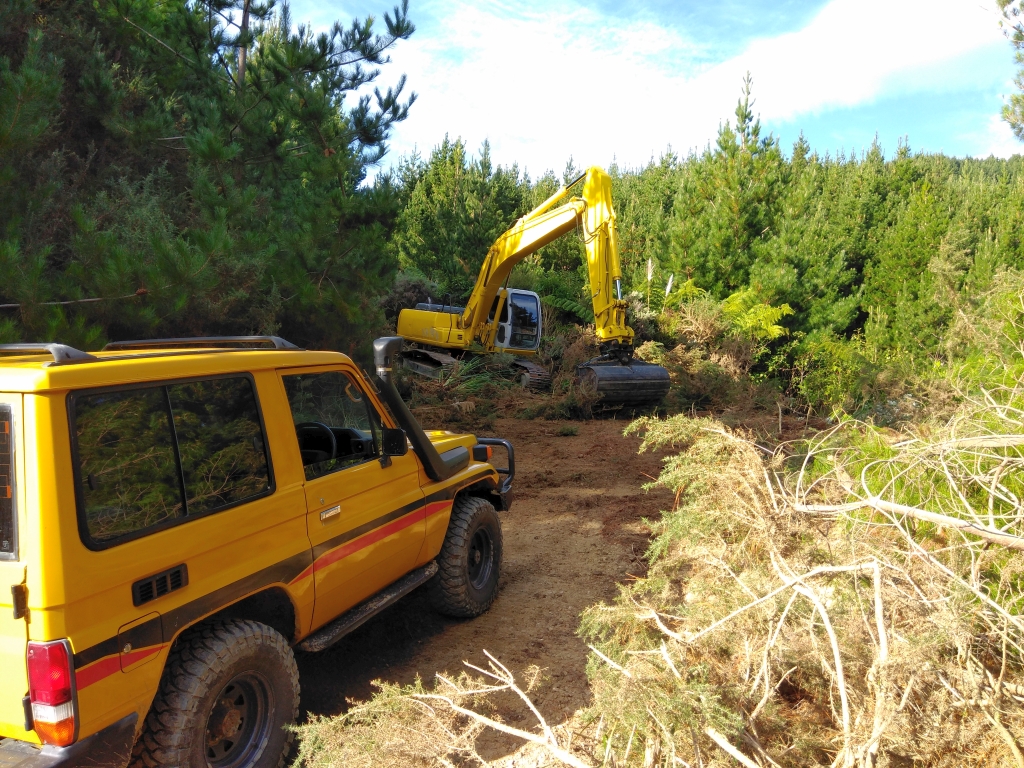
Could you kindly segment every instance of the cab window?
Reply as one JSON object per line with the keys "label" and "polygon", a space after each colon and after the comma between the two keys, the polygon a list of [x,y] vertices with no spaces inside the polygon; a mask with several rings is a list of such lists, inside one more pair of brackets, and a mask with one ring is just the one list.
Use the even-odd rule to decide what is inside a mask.
{"label": "cab window", "polygon": [[269,461],[254,388],[248,377],[232,377],[73,395],[71,403],[76,480],[79,491],[79,520],[83,541],[92,548],[105,548],[261,496],[271,491]]}
{"label": "cab window", "polygon": [[512,312],[512,329],[510,341],[511,347],[529,349],[537,346],[540,312],[539,304],[536,296],[517,294],[513,294],[511,298]]}
{"label": "cab window", "polygon": [[380,457],[380,417],[351,377],[340,371],[329,372],[284,375],[283,380],[292,414],[306,478],[309,480]]}

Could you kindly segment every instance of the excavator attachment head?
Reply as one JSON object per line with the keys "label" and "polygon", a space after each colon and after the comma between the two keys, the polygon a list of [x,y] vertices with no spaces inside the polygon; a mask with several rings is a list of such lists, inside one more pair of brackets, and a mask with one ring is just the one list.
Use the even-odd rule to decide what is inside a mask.
{"label": "excavator attachment head", "polygon": [[592,387],[598,394],[602,405],[618,405],[638,407],[656,405],[664,398],[670,388],[670,379],[668,371],[662,366],[633,359],[627,365],[614,360],[602,360],[598,359],[578,366],[577,375],[581,382]]}

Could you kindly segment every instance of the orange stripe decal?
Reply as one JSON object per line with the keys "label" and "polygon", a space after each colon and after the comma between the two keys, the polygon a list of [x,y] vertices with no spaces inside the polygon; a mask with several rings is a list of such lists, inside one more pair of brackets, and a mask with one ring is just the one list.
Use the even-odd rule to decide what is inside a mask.
{"label": "orange stripe decal", "polygon": [[366,534],[361,537],[329,551],[315,560],[312,566],[314,573],[332,564],[390,536],[426,518],[426,508],[421,508],[403,517]]}

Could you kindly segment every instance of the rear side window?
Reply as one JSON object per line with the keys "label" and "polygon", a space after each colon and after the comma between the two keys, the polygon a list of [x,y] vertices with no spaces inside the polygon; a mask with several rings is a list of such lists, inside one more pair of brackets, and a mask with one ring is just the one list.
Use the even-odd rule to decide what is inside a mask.
{"label": "rear side window", "polygon": [[80,528],[84,542],[93,548],[103,548],[258,497],[271,491],[269,465],[265,440],[253,385],[247,377],[237,377],[175,383],[162,386],[75,395],[72,401],[72,422],[74,430]]}
{"label": "rear side window", "polygon": [[250,380],[243,378],[226,378],[169,385],[168,390],[183,475],[188,514],[195,515],[228,506],[263,493],[269,486],[269,476],[262,430],[254,392]]}
{"label": "rear side window", "polygon": [[90,538],[98,543],[111,541],[132,533],[145,530],[182,517],[184,510],[169,407],[164,387],[80,396],[75,401],[75,421],[84,517]]}
{"label": "rear side window", "polygon": [[12,414],[10,406],[0,406],[0,559],[15,559],[17,555],[16,524],[14,502],[14,470]]}

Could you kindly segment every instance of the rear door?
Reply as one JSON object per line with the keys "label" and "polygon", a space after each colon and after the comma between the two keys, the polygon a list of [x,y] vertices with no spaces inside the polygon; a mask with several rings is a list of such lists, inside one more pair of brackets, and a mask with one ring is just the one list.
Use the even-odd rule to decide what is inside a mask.
{"label": "rear door", "polygon": [[18,518],[24,514],[23,476],[22,411],[22,399],[20,395],[0,393],[0,736],[26,738],[22,697],[27,694],[26,650],[27,628],[24,618],[14,619],[12,587],[23,583],[26,575],[25,551],[27,543],[18,532],[27,526]]}
{"label": "rear door", "polygon": [[413,454],[382,460],[380,439],[381,417],[351,370],[335,367],[281,372],[289,402],[306,479],[307,531],[313,547],[315,596],[313,628],[320,626],[413,569],[425,536],[424,499],[419,480],[419,466]]}

